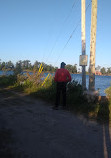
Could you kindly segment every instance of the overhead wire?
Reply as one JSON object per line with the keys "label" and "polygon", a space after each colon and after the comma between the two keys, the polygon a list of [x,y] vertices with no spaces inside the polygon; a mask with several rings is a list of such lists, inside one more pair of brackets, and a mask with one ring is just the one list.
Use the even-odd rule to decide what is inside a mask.
{"label": "overhead wire", "polygon": [[[60,31],[58,36],[57,37],[53,46],[51,49],[51,50],[48,55],[46,59],[46,63],[47,62],[49,58],[53,53],[53,51],[58,41],[59,40],[63,30],[63,27],[66,22],[69,18],[76,4],[76,1],[80,1],[78,0],[74,0],[74,2],[70,11],[68,15],[65,19],[62,25],[62,27]],[[44,55],[43,57],[42,61],[44,59]]]}
{"label": "overhead wire", "polygon": [[80,23],[80,19],[78,23],[71,34],[69,38],[65,44],[61,52],[61,53],[57,59],[54,65],[57,63],[60,57],[67,46],[73,35],[78,27]]}
{"label": "overhead wire", "polygon": [[[80,19],[77,24],[73,31],[72,32],[70,36],[64,46],[61,52],[54,65],[56,65],[56,64],[63,53],[69,42],[73,36],[79,25],[81,21],[81,19]],[[88,9],[92,1],[93,0],[91,0],[89,4],[87,6],[85,11],[87,12]]]}
{"label": "overhead wire", "polygon": [[[63,52],[64,50],[68,44],[72,37],[78,27],[80,23],[81,19],[80,19],[77,24],[73,31],[72,32],[69,38],[64,46],[62,50],[62,54]],[[88,9],[92,1],[92,0],[91,1],[87,6],[86,9],[86,13]],[[54,65],[56,64],[61,55],[61,54],[60,54],[56,61]],[[49,76],[49,74],[48,74],[44,82],[46,81]],[[43,84],[44,84],[44,83],[43,82]]]}

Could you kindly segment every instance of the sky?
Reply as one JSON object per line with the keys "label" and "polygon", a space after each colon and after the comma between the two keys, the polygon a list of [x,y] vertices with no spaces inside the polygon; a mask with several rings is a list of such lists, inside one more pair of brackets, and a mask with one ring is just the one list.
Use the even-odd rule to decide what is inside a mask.
{"label": "sky", "polygon": [[[59,66],[62,61],[66,62],[66,64],[73,64],[71,65],[77,64],[79,67],[79,57],[81,54],[81,0],[21,0],[0,0],[0,57],[1,61],[8,61],[10,60],[15,63],[20,60],[26,60],[26,59],[30,60],[32,64],[37,60],[41,62],[44,62],[48,64],[52,64],[54,66]],[[110,39],[111,35],[111,22],[110,18],[111,12],[111,0],[98,0],[97,21],[97,28],[96,51],[96,66],[99,65],[102,67],[111,67],[111,51],[110,47],[111,43]],[[86,12],[86,53],[88,56],[88,64],[89,66],[90,48],[90,41],[91,19],[91,0],[86,0],[86,7],[89,6]],[[74,31],[72,38],[70,37]]]}

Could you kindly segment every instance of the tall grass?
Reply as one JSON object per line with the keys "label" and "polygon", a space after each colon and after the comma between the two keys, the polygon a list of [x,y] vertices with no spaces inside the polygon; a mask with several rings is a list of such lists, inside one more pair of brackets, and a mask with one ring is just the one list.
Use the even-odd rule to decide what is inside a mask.
{"label": "tall grass", "polygon": [[15,75],[11,75],[7,76],[3,75],[4,76],[0,76],[0,86],[3,87],[14,85],[16,83],[17,79]]}
{"label": "tall grass", "polygon": [[[38,97],[50,102],[55,103],[56,91],[56,83],[54,81],[53,77],[50,76],[46,81],[44,85],[42,87],[43,79],[43,74],[39,75],[37,73],[33,73],[33,75],[31,75],[27,74],[27,78],[26,76],[21,76],[21,75],[17,77],[17,81],[16,86],[21,87],[22,90],[27,93],[35,97]],[[83,92],[82,87],[77,81],[73,81],[67,84],[67,103],[68,109],[73,110],[75,110],[81,112],[85,112],[87,113],[91,111],[97,111],[97,106],[90,103],[90,104],[88,103],[86,97],[85,97]],[[62,97],[60,100],[62,101]]]}
{"label": "tall grass", "polygon": [[109,113],[109,118],[111,121],[111,86],[105,90],[105,92],[108,98],[109,104],[108,103]]}
{"label": "tall grass", "polygon": [[[52,103],[53,104],[55,103],[56,91],[56,84],[54,81],[53,77],[50,76],[42,86],[45,78],[42,72],[41,74],[35,71],[31,75],[28,73],[25,75],[18,74],[17,76],[4,76],[0,77],[0,86],[3,85],[7,86],[11,85],[18,90],[18,89],[23,91],[29,95],[36,97],[38,97],[42,99]],[[67,84],[67,107],[69,110],[78,112],[86,115],[92,118],[96,118],[99,120],[107,120],[111,119],[111,86],[110,88],[106,90],[106,92],[109,97],[109,98],[108,102],[102,102],[92,103],[88,103],[87,99],[84,94],[83,91],[82,87],[77,81],[73,81]],[[62,99],[61,100],[62,102]]]}

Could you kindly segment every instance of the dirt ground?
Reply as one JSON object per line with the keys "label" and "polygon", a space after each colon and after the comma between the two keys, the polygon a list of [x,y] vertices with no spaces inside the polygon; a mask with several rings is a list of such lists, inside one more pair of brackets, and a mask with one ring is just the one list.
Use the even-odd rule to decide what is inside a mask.
{"label": "dirt ground", "polygon": [[81,116],[75,115],[67,111],[59,109],[60,110],[53,110],[51,105],[47,103],[37,99],[33,99],[26,95],[15,92],[5,89],[1,89],[0,92],[0,158],[111,158],[111,126],[108,124],[98,124],[97,122],[89,120]]}

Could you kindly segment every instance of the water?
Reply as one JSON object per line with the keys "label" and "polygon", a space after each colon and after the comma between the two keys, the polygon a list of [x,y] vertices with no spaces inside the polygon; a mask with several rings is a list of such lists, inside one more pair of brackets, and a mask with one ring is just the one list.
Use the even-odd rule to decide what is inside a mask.
{"label": "water", "polygon": [[[106,95],[104,91],[106,88],[110,87],[111,83],[110,85],[111,81],[111,76],[97,76],[96,74],[95,79],[95,88],[97,91],[99,87],[100,91],[100,95],[105,96]],[[72,79],[74,79],[80,83],[81,85],[82,81],[82,77],[81,74],[72,74]],[[0,75],[12,75],[13,73],[13,71],[9,71],[5,72],[4,71],[0,71]],[[88,89],[89,81],[89,77],[90,76],[86,75],[86,86]],[[45,73],[45,75],[46,77],[48,73]],[[32,74],[31,71],[30,74]]]}
{"label": "water", "polygon": [[[111,76],[100,76],[96,75],[95,78],[95,88],[96,90],[100,89],[99,93],[100,91],[100,95],[105,96],[106,95],[104,91],[106,89],[111,86]],[[80,85],[82,82],[82,75],[80,74],[72,74],[72,78],[78,81],[79,81]],[[86,75],[86,86],[88,89],[89,83],[89,75]]]}
{"label": "water", "polygon": [[10,75],[13,75],[13,71],[0,71],[0,76],[3,75],[8,75],[6,76]]}

